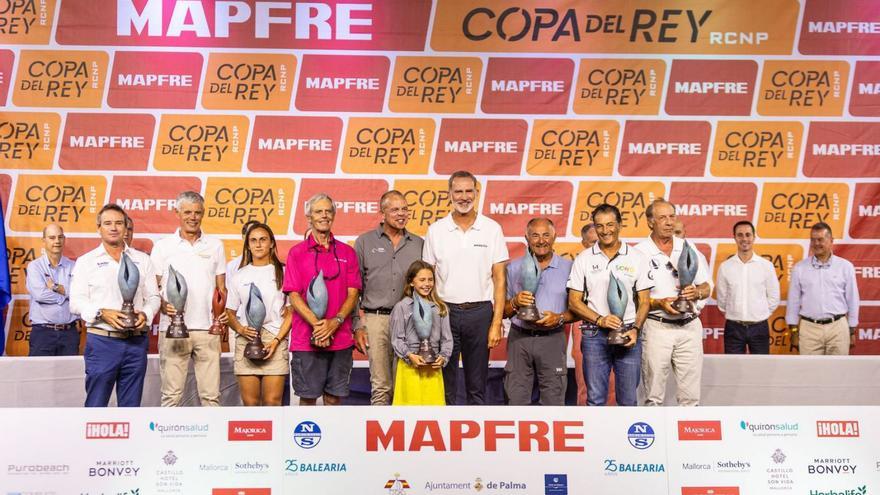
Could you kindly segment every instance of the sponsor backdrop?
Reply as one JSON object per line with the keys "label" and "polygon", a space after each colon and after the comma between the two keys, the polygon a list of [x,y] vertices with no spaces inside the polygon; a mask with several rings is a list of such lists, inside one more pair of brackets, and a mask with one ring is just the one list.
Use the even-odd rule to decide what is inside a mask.
{"label": "sponsor backdrop", "polygon": [[67,449],[0,450],[0,482],[7,493],[38,493],[45,495],[115,493],[119,494],[254,495],[293,493],[424,495],[462,494],[547,495],[640,493],[650,494],[715,495],[761,494],[868,495],[880,490],[880,458],[875,447],[880,439],[876,407],[626,408],[488,407],[468,410],[466,416],[457,408],[423,408],[417,415],[398,408],[351,409],[347,408],[287,408],[159,409],[71,409],[59,416],[56,409],[7,410],[0,432],[13,445],[65,445]]}
{"label": "sponsor backdrop", "polygon": [[[555,219],[562,253],[575,255],[580,230],[597,204],[611,202],[623,210],[625,240],[635,242],[649,233],[643,210],[654,197],[669,197],[713,269],[734,252],[730,232],[733,222],[747,218],[756,224],[760,254],[773,261],[785,292],[793,264],[807,255],[809,227],[820,219],[833,226],[838,252],[855,262],[863,306],[855,353],[880,354],[880,37],[880,13],[874,1],[794,0],[633,0],[625,3],[597,1],[327,0],[314,2],[125,0],[13,0],[0,3],[0,188],[15,297],[7,335],[9,354],[27,353],[28,324],[23,266],[41,254],[38,238],[46,221],[62,223],[69,235],[68,255],[76,256],[95,246],[95,213],[106,201],[121,204],[135,220],[137,245],[145,249],[175,229],[174,198],[181,189],[196,189],[206,196],[205,231],[222,237],[230,258],[240,252],[239,228],[250,218],[269,223],[281,239],[282,254],[304,235],[303,203],[314,192],[327,191],[339,202],[335,232],[347,242],[378,223],[378,195],[392,187],[403,191],[412,209],[411,229],[419,234],[450,210],[444,178],[455,169],[470,169],[480,178],[480,211],[500,222],[514,253],[521,254],[524,223],[537,214]],[[722,351],[723,316],[711,304],[704,313],[707,352]],[[773,320],[773,353],[793,353],[779,309]]]}

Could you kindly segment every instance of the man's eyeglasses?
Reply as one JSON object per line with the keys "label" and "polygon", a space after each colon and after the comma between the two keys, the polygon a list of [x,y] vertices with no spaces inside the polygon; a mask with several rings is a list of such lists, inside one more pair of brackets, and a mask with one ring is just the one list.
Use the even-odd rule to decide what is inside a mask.
{"label": "man's eyeglasses", "polygon": [[672,265],[671,261],[667,261],[666,268],[672,272],[673,277],[678,278],[679,276],[677,269]]}

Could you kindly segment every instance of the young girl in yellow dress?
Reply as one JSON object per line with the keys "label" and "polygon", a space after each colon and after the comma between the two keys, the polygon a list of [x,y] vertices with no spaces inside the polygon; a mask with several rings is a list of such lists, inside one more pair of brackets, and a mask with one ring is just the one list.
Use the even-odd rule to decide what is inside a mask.
{"label": "young girl in yellow dress", "polygon": [[[404,298],[394,306],[390,318],[391,342],[397,358],[393,405],[445,405],[442,367],[448,363],[452,350],[452,338],[447,308],[434,292],[434,271],[432,265],[422,261],[416,261],[408,268],[404,290]],[[436,359],[432,361],[423,357],[429,348]]]}

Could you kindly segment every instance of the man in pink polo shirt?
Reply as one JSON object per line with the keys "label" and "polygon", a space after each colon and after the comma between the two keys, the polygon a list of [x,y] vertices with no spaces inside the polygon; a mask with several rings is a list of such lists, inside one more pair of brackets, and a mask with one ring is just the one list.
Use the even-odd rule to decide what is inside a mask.
{"label": "man in pink polo shirt", "polygon": [[[291,379],[295,394],[300,398],[300,405],[315,405],[318,398],[322,397],[325,405],[339,405],[342,397],[348,396],[352,361],[353,338],[351,315],[354,310],[362,284],[355,250],[345,243],[335,240],[331,230],[335,215],[335,204],[328,195],[320,193],[307,200],[305,214],[312,232],[305,241],[292,248],[289,252],[285,269],[283,291],[288,292],[293,309],[291,333]],[[327,311],[323,319],[318,319],[308,305],[306,295],[311,281],[322,270],[328,293]]]}

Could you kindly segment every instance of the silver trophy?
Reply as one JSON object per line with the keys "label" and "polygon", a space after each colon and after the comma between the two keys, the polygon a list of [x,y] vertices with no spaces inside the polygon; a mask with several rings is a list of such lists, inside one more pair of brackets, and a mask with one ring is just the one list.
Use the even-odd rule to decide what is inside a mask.
{"label": "silver trophy", "polygon": [[256,330],[256,336],[248,342],[244,349],[244,357],[251,360],[260,360],[264,359],[266,354],[262,342],[262,327],[266,317],[266,307],[259,289],[254,283],[250,283],[250,292],[248,301],[246,307],[246,319],[249,326]]}
{"label": "silver trophy", "polygon": [[422,360],[427,364],[432,364],[438,359],[438,355],[431,345],[429,340],[433,324],[433,312],[429,303],[422,298],[419,294],[413,294],[413,300],[414,300],[412,317],[416,333],[419,339],[419,349],[417,353]]}
{"label": "silver trophy", "polygon": [[681,296],[681,291],[683,288],[693,284],[698,268],[698,260],[697,253],[689,243],[685,240],[682,252],[679,258],[677,270],[680,290],[678,298],[673,302],[672,307],[677,311],[686,316],[693,314],[695,310],[694,304]]}
{"label": "silver trophy", "polygon": [[[318,320],[324,319],[327,309],[329,297],[322,269],[311,281],[307,290],[306,301],[309,308],[315,315]],[[310,343],[315,346],[316,342],[313,334],[310,338]]]}
{"label": "silver trophy", "polygon": [[[521,265],[521,283],[523,290],[528,291],[534,296],[538,288],[540,277],[540,269],[536,259],[532,252],[528,250]],[[526,322],[534,322],[540,320],[542,316],[535,303],[534,303],[517,308],[517,318]]]}
{"label": "silver trophy", "polygon": [[[614,276],[613,272],[609,272],[609,284],[607,294],[607,301],[610,313],[623,321],[629,300],[629,294],[624,283]],[[621,325],[621,327],[610,330],[607,337],[607,343],[610,345],[624,345],[630,343],[631,337],[625,334],[633,325]]]}
{"label": "silver trophy", "polygon": [[166,299],[175,309],[175,313],[171,318],[171,322],[166,333],[166,338],[180,339],[189,337],[188,331],[185,323],[184,316],[186,302],[188,290],[186,282],[182,275],[169,265],[169,273],[167,278],[166,291]]}
{"label": "silver trophy", "polygon": [[138,268],[127,254],[123,252],[121,257],[117,280],[123,302],[120,312],[119,320],[124,330],[130,331],[136,329],[136,325],[138,318],[137,312],[135,311],[133,302],[139,285],[140,275]]}

